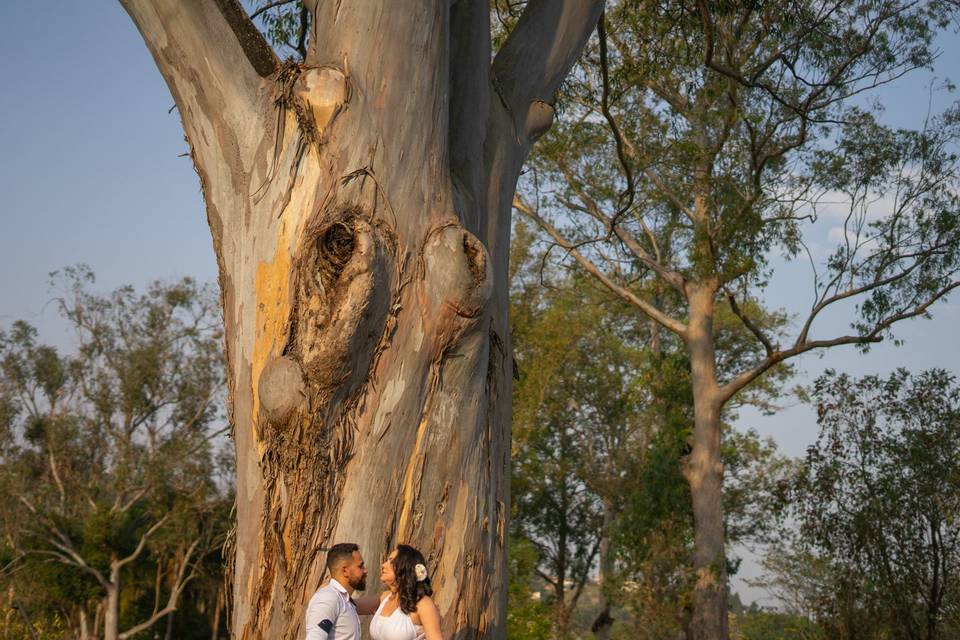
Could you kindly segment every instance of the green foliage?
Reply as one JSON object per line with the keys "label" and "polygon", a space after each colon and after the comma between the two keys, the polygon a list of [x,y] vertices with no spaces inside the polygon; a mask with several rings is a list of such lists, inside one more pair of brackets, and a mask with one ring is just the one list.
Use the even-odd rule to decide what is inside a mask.
{"label": "green foliage", "polygon": [[829,371],[816,381],[812,395],[817,403],[820,432],[817,442],[809,448],[792,493],[791,514],[799,526],[799,539],[790,547],[778,551],[768,561],[775,586],[838,638],[885,637],[935,638],[944,636],[944,629],[957,629],[957,610],[952,604],[960,598],[960,520],[960,388],[953,377],[938,369],[914,375],[900,369],[888,377],[868,376],[859,379]]}
{"label": "green foliage", "polygon": [[[889,335],[895,322],[923,315],[958,284],[960,229],[957,105],[917,122],[918,130],[894,129],[881,124],[879,106],[864,107],[869,92],[931,63],[936,53],[932,38],[956,15],[956,3],[940,0],[921,2],[866,0],[836,3],[638,3],[623,0],[608,4],[602,37],[591,45],[560,97],[558,122],[540,143],[521,192],[531,206],[521,209],[555,230],[560,243],[578,250],[553,254],[591,264],[611,281],[678,321],[686,319],[685,301],[671,301],[679,282],[713,287],[719,300],[734,300],[740,312],[726,312],[752,337],[726,362],[717,348],[721,381],[758,366],[759,373],[799,352],[832,344],[812,340],[810,327],[826,307],[845,307],[855,331],[840,342],[868,345]],[[763,311],[761,300],[770,275],[771,256],[810,257],[814,293],[810,315],[798,319],[795,337],[781,346],[786,317]],[[827,246],[808,251],[812,223],[825,216],[837,219]]]}
{"label": "green foliage", "polygon": [[732,640],[818,640],[824,637],[814,623],[805,617],[787,613],[762,610],[752,606],[751,609],[736,617],[732,625],[731,636]]}
{"label": "green foliage", "polygon": [[618,334],[609,306],[585,301],[591,294],[581,279],[565,279],[559,288],[540,287],[530,255],[521,244],[530,237],[521,227],[514,247],[512,312],[512,340],[519,377],[514,386],[514,438],[512,452],[512,530],[515,538],[525,540],[537,549],[539,574],[551,585],[548,595],[557,624],[563,627],[575,608],[597,558],[604,517],[604,499],[611,497],[621,474],[629,474],[627,463],[635,449],[639,429],[627,361],[634,356]]}
{"label": "green foliage", "polygon": [[280,55],[287,54],[301,60],[306,57],[306,46],[312,18],[310,12],[305,9],[301,0],[250,0],[250,13],[267,39],[277,50]]}
{"label": "green foliage", "polygon": [[[544,599],[553,606],[554,625],[559,615],[556,592],[563,594],[566,617],[577,613],[580,582],[595,568],[597,546],[602,538],[609,539],[612,567],[602,594],[623,610],[624,626],[653,639],[680,630],[688,613],[691,577],[688,565],[693,539],[689,489],[680,468],[688,449],[693,419],[689,363],[678,341],[632,313],[626,305],[610,299],[583,273],[542,268],[536,252],[537,235],[521,222],[515,229],[511,260],[513,343],[519,376],[514,386],[513,507],[513,538],[527,540],[538,552],[538,568],[548,589]],[[766,531],[773,495],[786,470],[771,444],[754,434],[730,431],[723,448],[729,479],[726,496],[732,540],[758,539]],[[732,353],[744,339],[734,331],[721,330]],[[569,578],[569,586],[557,589],[558,575]],[[641,625],[630,624],[629,618],[646,621]]]}
{"label": "green foliage", "polygon": [[0,493],[5,505],[0,520],[4,535],[2,584],[40,621],[57,620],[76,632],[82,615],[91,624],[104,601],[113,566],[119,566],[121,630],[150,618],[158,601],[164,603],[181,567],[188,580],[222,582],[221,572],[207,573],[201,559],[222,544],[232,497],[219,473],[226,426],[222,412],[223,370],[217,302],[213,292],[187,279],[171,284],[155,283],[141,294],[126,286],[104,296],[90,292],[94,275],[84,268],[72,268],[55,275],[60,313],[74,331],[76,342],[68,355],[40,342],[36,329],[21,321],[0,332]]}
{"label": "green foliage", "polygon": [[537,597],[531,586],[539,560],[537,549],[531,542],[521,537],[511,536],[508,555],[509,561],[509,604],[507,616],[507,637],[518,640],[549,640],[552,636],[552,627],[550,608]]}
{"label": "green foliage", "polygon": [[870,581],[860,567],[845,561],[838,563],[826,555],[822,555],[792,535],[788,535],[769,551],[762,562],[768,574],[765,579],[756,581],[756,585],[765,587],[786,605],[789,613],[816,622],[816,629],[811,638],[845,640],[887,640],[891,635],[884,621],[889,612],[879,606],[875,596],[878,584]]}
{"label": "green foliage", "polygon": [[39,638],[46,640],[67,640],[73,637],[66,622],[58,616],[38,620],[33,618],[28,610],[26,620],[24,619],[20,603],[15,607],[11,604],[0,605],[0,636],[6,640],[35,640]]}
{"label": "green foliage", "polygon": [[[559,97],[556,124],[541,140],[520,187],[518,210],[541,227],[556,249],[543,259],[555,270],[574,262],[619,300],[629,300],[637,316],[651,319],[683,340],[692,321],[711,325],[712,359],[691,342],[689,353],[702,356],[697,371],[715,369],[698,384],[698,407],[719,398],[727,421],[738,404],[751,403],[768,412],[786,375],[785,361],[806,351],[844,344],[868,345],[891,336],[894,323],[926,314],[960,284],[960,180],[958,107],[916,122],[917,131],[885,127],[877,106],[864,99],[873,90],[932,62],[934,36],[957,14],[955,1],[855,0],[848,2],[640,2],[621,0],[608,3],[597,35]],[[651,563],[647,548],[669,549],[668,558],[691,544],[688,513],[678,508],[672,517],[669,542],[658,530],[658,518],[684,491],[670,460],[684,450],[686,424],[662,415],[649,460],[653,465],[624,517],[622,548],[635,550],[634,570],[641,576],[670,575]],[[746,517],[727,514],[726,536],[763,537],[772,519],[764,516],[782,500],[787,463],[762,464],[773,452],[755,437],[742,439],[715,422],[709,428],[722,432],[726,482],[723,508]],[[810,312],[797,318],[766,309],[763,300],[777,255],[811,262],[810,300],[797,303]],[[826,309],[847,313],[853,331],[821,337],[817,321]],[[680,357],[688,345],[659,338],[657,352],[670,359],[667,370],[691,366]],[[650,611],[657,598],[637,580],[637,608]],[[815,221],[829,216],[836,220],[825,250]],[[678,602],[690,576],[673,575]],[[693,395],[678,388],[670,396]],[[690,376],[673,376],[678,386]],[[662,493],[642,493],[657,485]]]}

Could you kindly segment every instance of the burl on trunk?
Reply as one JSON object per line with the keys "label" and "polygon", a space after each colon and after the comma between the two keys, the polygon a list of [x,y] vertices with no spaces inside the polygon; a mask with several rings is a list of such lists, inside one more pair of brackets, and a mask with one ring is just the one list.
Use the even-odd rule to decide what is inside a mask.
{"label": "burl on trunk", "polygon": [[335,541],[357,541],[372,565],[401,540],[416,545],[427,554],[447,638],[504,638],[506,586],[504,538],[508,513],[510,389],[507,276],[511,202],[516,180],[532,143],[552,122],[551,98],[595,26],[603,2],[582,0],[532,0],[492,62],[489,8],[484,0],[303,1],[314,20],[306,60],[280,62],[236,0],[123,0],[176,100],[202,186],[220,272],[237,468],[237,525],[233,541],[232,634],[239,639],[302,637],[303,607],[322,578],[325,547]]}

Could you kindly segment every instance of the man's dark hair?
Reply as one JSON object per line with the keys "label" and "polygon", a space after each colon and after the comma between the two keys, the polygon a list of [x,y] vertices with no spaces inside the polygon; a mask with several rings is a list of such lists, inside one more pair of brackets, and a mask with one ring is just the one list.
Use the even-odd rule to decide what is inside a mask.
{"label": "man's dark hair", "polygon": [[326,563],[327,568],[332,574],[335,568],[346,562],[352,561],[352,553],[359,550],[359,546],[354,543],[338,543],[331,547],[328,553]]}

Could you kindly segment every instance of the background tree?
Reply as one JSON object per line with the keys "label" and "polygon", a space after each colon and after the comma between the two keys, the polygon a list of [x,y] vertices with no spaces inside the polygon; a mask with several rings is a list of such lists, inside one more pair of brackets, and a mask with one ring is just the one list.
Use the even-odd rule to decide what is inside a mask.
{"label": "background tree", "polygon": [[[696,581],[689,562],[694,548],[694,523],[688,486],[682,475],[680,462],[688,447],[691,420],[679,428],[675,425],[656,434],[649,446],[635,488],[628,496],[625,508],[615,524],[612,539],[616,555],[616,567],[610,589],[611,600],[627,614],[628,637],[653,640],[666,637],[690,637],[693,597]],[[723,445],[722,459],[729,477],[724,489],[725,528],[730,544],[725,562],[727,573],[734,574],[739,570],[741,559],[734,554],[733,546],[765,544],[777,533],[776,516],[782,503],[783,488],[794,466],[778,453],[772,441],[761,439],[754,430],[738,431],[729,428]],[[687,395],[686,414],[693,409]]]}
{"label": "background tree", "polygon": [[[616,380],[613,386],[606,384],[622,370],[609,346],[599,344],[610,339],[602,326],[617,319],[578,296],[575,289],[537,313],[534,327],[514,313],[516,355],[521,379],[517,382],[512,492],[514,496],[511,529],[537,545],[540,553],[539,576],[550,585],[555,613],[555,638],[569,638],[570,617],[595,569],[601,546],[609,544],[609,533],[616,509],[610,492],[597,490],[602,482],[611,483],[615,468],[631,455],[642,456],[637,422],[640,412],[625,410],[614,416],[623,399],[632,395],[622,393],[622,386],[630,386],[630,378]],[[617,479],[632,477],[630,465],[616,469]],[[621,446],[611,452],[606,446],[614,439]],[[604,459],[603,453],[613,453],[613,459]],[[593,376],[600,371],[608,380]]]}
{"label": "background tree", "polygon": [[639,401],[642,395],[633,391],[645,346],[628,324],[623,324],[620,305],[598,296],[593,283],[577,274],[558,274],[543,285],[538,259],[530,244],[535,240],[528,226],[518,223],[511,262],[511,323],[518,377],[514,392],[513,503],[511,531],[537,545],[540,553],[539,576],[551,586],[555,637],[568,638],[571,618],[589,578],[598,570],[601,583],[610,571],[615,552],[609,548],[611,531],[643,460],[644,442],[649,433]]}
{"label": "background tree", "polygon": [[835,565],[829,556],[819,554],[816,549],[797,540],[792,530],[765,552],[762,563],[766,574],[750,583],[765,589],[778,599],[786,613],[800,620],[809,620],[812,626],[807,628],[806,636],[817,640],[831,638],[842,640],[872,640],[889,637],[888,629],[883,622],[886,614],[877,609],[877,604],[862,568],[847,563]]}
{"label": "background tree", "polygon": [[[5,507],[0,515],[6,560],[3,581],[20,604],[42,619],[55,614],[69,625],[75,637],[123,640],[166,622],[168,636],[173,630],[173,613],[181,606],[205,556],[223,545],[232,496],[218,473],[218,445],[223,446],[226,426],[219,408],[223,400],[222,331],[213,294],[188,279],[169,285],[157,283],[140,295],[128,286],[103,297],[88,291],[94,276],[83,269],[68,269],[59,281],[68,288],[59,303],[61,314],[75,334],[75,353],[65,355],[39,342],[36,329],[20,321],[0,336],[0,491]],[[213,570],[210,580],[222,583],[222,571]],[[191,631],[179,631],[178,637],[195,637]],[[209,627],[203,626],[200,634],[209,638]]]}
{"label": "background tree", "polygon": [[820,631],[812,621],[804,617],[789,613],[773,610],[767,610],[753,603],[748,607],[743,607],[734,595],[731,604],[731,637],[737,640],[817,640],[822,637]]}
{"label": "background tree", "polygon": [[[773,367],[803,352],[846,344],[866,346],[890,336],[894,323],[925,314],[958,285],[957,156],[958,108],[917,123],[919,131],[886,128],[865,104],[869,91],[929,64],[934,57],[933,36],[948,24],[956,3],[883,0],[778,3],[624,2],[609,3],[596,40],[567,87],[559,125],[549,136],[514,205],[541,226],[559,247],[612,293],[680,339],[689,361],[694,412],[692,447],[683,471],[691,491],[695,529],[694,638],[727,638],[726,586],[721,448],[723,408]],[[809,311],[799,318],[789,341],[756,313],[769,275],[769,258],[776,253],[811,261],[813,282]],[[804,231],[828,205],[844,208],[843,236],[822,260],[806,249]],[[725,307],[753,338],[753,347],[741,351],[739,366],[720,367],[716,322]],[[820,336],[817,321],[828,308],[854,317],[850,331]]]}
{"label": "background tree", "polygon": [[488,3],[394,1],[302,2],[303,29],[294,44],[304,60],[281,62],[237,0],[121,0],[143,37],[175,99],[205,197],[223,297],[229,390],[237,469],[237,529],[234,543],[232,633],[241,639],[301,635],[304,604],[322,577],[325,545],[340,538],[358,541],[372,563],[401,538],[425,550],[437,588],[444,633],[465,638],[504,636],[505,622],[510,392],[507,270],[512,195],[531,144],[551,125],[553,95],[573,64],[603,8],[600,0],[533,0],[494,54]]}
{"label": "background tree", "polygon": [[[548,588],[545,601],[554,606],[553,634],[560,639],[585,630],[573,619],[591,616],[587,625],[599,639],[613,632],[612,608],[624,611],[622,627],[633,637],[663,637],[688,625],[690,585],[686,565],[692,539],[691,500],[679,466],[692,428],[693,414],[687,360],[677,340],[658,336],[655,326],[635,316],[622,301],[612,299],[576,267],[569,270],[543,268],[536,235],[527,225],[517,223],[511,260],[511,321],[518,375],[514,390],[513,504],[511,528],[515,540],[532,542],[539,552],[537,572]],[[769,496],[785,470],[771,443],[751,432],[731,434],[723,449],[730,479],[725,491],[731,541],[758,539],[769,519]],[[739,324],[724,316],[719,323],[722,361],[735,361],[744,339]]]}
{"label": "background tree", "polygon": [[[799,523],[801,549],[820,558],[836,577],[827,599],[843,603],[845,591],[858,595],[857,608],[872,617],[894,638],[931,640],[953,636],[959,627],[957,618],[949,619],[947,605],[960,597],[960,443],[960,388],[953,377],[938,369],[914,375],[900,369],[887,378],[872,376],[856,379],[830,371],[816,381],[813,391],[817,403],[820,434],[816,443],[810,447],[798,479],[792,512]],[[848,637],[865,637],[850,629]]]}

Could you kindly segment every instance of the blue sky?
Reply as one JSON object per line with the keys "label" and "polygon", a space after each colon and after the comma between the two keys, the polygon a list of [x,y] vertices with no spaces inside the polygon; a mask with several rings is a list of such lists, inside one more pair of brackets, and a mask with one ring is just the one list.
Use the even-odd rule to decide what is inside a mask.
{"label": "blue sky", "polygon": [[[0,205],[0,328],[21,317],[35,324],[54,344],[67,344],[47,284],[48,271],[82,262],[92,266],[103,289],[189,275],[203,281],[215,281],[216,267],[197,179],[186,152],[182,129],[168,92],[136,30],[116,1],[73,2],[33,0],[6,4],[0,27],[0,72],[7,80],[0,91],[0,187],[5,197]],[[863,357],[850,346],[800,358],[797,382],[810,381],[827,366],[855,374],[886,373],[899,365],[917,370],[937,366],[959,373],[957,331],[960,326],[960,296],[934,307],[934,320],[909,322],[896,330],[905,346],[879,345]],[[800,455],[817,434],[811,408],[793,404],[771,417],[742,410],[739,424],[773,437],[787,454]],[[926,111],[931,74],[921,73],[879,93],[888,124],[918,127]],[[775,261],[777,268],[766,301],[797,314],[809,300],[810,280],[804,265]],[[933,76],[960,81],[960,37],[951,32],[938,40],[943,51]],[[846,319],[834,316],[817,326],[821,336],[846,329]],[[812,230],[810,240],[826,242],[834,225],[827,216]],[[764,595],[735,581],[748,600]],[[935,110],[958,96],[935,95]],[[748,561],[743,573],[754,575],[757,568]]]}
{"label": "blue sky", "polygon": [[26,3],[8,3],[0,27],[0,71],[8,80],[0,94],[0,187],[5,195],[0,210],[4,230],[0,244],[0,325],[24,317],[45,329],[57,330],[55,308],[43,306],[48,299],[47,272],[82,261],[91,265],[105,289],[125,283],[140,285],[155,279],[190,275],[202,280],[215,281],[216,267],[197,178],[188,157],[177,157],[187,150],[177,112],[167,113],[174,102],[132,23],[116,1],[100,0],[82,3],[45,0]]}

